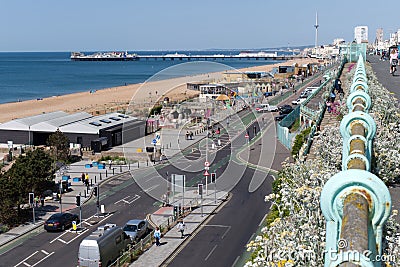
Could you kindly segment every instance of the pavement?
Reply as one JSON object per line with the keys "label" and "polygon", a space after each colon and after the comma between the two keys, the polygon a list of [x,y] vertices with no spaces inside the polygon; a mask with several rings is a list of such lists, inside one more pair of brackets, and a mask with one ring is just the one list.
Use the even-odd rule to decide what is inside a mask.
{"label": "pavement", "polygon": [[[44,206],[35,208],[35,223],[30,222],[11,229],[8,232],[0,234],[0,247],[7,245],[18,238],[31,232],[38,228],[43,227],[43,223],[53,214],[60,211],[65,212],[76,208],[76,196],[81,194],[81,203],[83,204],[91,198],[95,186],[118,175],[132,170],[152,167],[153,163],[148,161],[138,161],[137,163],[120,165],[114,164],[110,167],[107,163],[104,169],[99,168],[88,159],[85,159],[81,161],[65,167],[58,175],[58,181],[63,176],[69,176],[69,181],[70,185],[68,190],[62,194],[62,205],[57,201],[51,199],[47,199]],[[186,231],[187,236],[183,239],[179,238],[178,231],[170,231],[165,234],[161,241],[163,245],[159,247],[152,246],[135,262],[130,266],[159,266],[172,255],[172,253],[176,252],[183,243],[196,233],[196,231],[201,225],[210,215],[214,214],[219,207],[224,204],[229,196],[228,192],[217,192],[216,202],[214,202],[213,190],[209,190],[209,194],[204,198],[209,200],[201,208],[198,208],[185,217]],[[205,137],[206,131],[198,131],[192,140],[186,140],[185,133],[177,129],[168,129],[168,134],[163,135],[163,144],[169,144],[165,146],[163,152],[168,158],[171,157]],[[159,225],[165,222],[166,217],[170,216],[171,209],[165,208],[161,208],[149,217],[153,224]],[[150,135],[134,141],[129,145],[133,147],[144,148],[151,145],[152,135]],[[88,173],[90,182],[90,186],[86,187],[80,179],[82,173]],[[217,121],[224,121],[229,114],[220,114],[213,119]],[[122,148],[113,148],[114,152],[119,152]],[[269,102],[274,98],[269,97]],[[194,197],[198,200],[198,196]]]}

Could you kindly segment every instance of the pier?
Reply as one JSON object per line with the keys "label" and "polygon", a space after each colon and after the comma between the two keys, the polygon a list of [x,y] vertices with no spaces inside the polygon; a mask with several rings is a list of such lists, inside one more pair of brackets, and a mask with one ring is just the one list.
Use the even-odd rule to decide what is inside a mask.
{"label": "pier", "polygon": [[178,60],[184,61],[183,60],[189,61],[194,60],[230,60],[234,59],[245,60],[273,60],[282,61],[305,58],[305,56],[297,55],[279,55],[274,54],[264,55],[248,55],[244,54],[244,55],[239,54],[233,55],[225,55],[221,54],[215,55],[196,55],[174,54],[169,54],[165,55],[137,55],[137,60],[169,60],[173,61]]}

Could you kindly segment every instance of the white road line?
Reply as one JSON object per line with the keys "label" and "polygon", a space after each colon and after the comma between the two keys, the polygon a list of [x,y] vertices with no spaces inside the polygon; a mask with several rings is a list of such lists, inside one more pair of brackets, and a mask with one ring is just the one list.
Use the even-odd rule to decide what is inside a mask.
{"label": "white road line", "polygon": [[33,265],[32,266],[32,267],[37,265],[49,257],[53,254],[55,253],[53,252],[52,252],[45,257],[40,260]]}
{"label": "white road line", "polygon": [[224,233],[221,238],[221,239],[225,239],[224,238],[231,228],[231,226],[228,227],[228,228]]}
{"label": "white road line", "polygon": [[81,232],[73,238],[66,243],[67,244],[69,244],[77,238],[79,237],[89,229],[85,229],[85,230]]}
{"label": "white road line", "polygon": [[206,262],[208,259],[214,251],[216,249],[217,245],[216,244],[210,252],[205,259]]}
{"label": "white road line", "polygon": [[129,196],[126,197],[115,202],[114,204],[116,204],[122,201],[125,201],[125,199],[131,197]]}
{"label": "white road line", "polygon": [[54,242],[55,241],[60,238],[68,232],[64,232],[64,233],[60,235],[48,243],[50,243],[50,244]]}
{"label": "white road line", "polygon": [[255,234],[254,232],[250,237],[248,241],[247,240],[246,244],[250,243],[250,242]]}
{"label": "white road line", "polygon": [[262,225],[265,220],[265,219],[268,214],[266,213],[262,219],[259,224],[259,227]]}
{"label": "white road line", "polygon": [[186,170],[186,169],[191,167],[193,165],[189,164],[187,167],[183,168],[182,169],[182,170]]}
{"label": "white road line", "polygon": [[40,251],[36,251],[29,256],[20,262],[16,265],[13,267],[19,266],[17,265],[23,264],[29,266],[30,266],[28,263],[28,265],[24,262],[27,260],[39,252]]}
{"label": "white road line", "polygon": [[154,179],[160,177],[158,176],[153,176],[153,177],[145,181],[145,183],[146,183]]}
{"label": "white road line", "polygon": [[101,220],[97,223],[99,224],[105,220],[113,215],[113,214],[110,215],[105,217]]}
{"label": "white road line", "polygon": [[88,226],[92,226],[93,225],[85,221],[81,221],[84,223],[88,225]]}
{"label": "white road line", "polygon": [[41,250],[41,252],[47,255],[50,253],[44,250]]}
{"label": "white road line", "polygon": [[231,228],[231,226],[225,225],[205,225],[203,226],[212,227],[220,227],[227,228]]}
{"label": "white road line", "polygon": [[231,267],[234,267],[239,259],[241,257],[239,256],[238,255]]}
{"label": "white road line", "polygon": [[160,185],[155,185],[150,187],[147,189],[143,191],[146,192],[146,193],[153,190],[159,186]]}
{"label": "white road line", "polygon": [[22,263],[26,266],[31,266],[31,265],[25,262]]}
{"label": "white road line", "polygon": [[59,241],[65,244],[67,244],[67,241],[65,241],[61,239],[56,239]]}

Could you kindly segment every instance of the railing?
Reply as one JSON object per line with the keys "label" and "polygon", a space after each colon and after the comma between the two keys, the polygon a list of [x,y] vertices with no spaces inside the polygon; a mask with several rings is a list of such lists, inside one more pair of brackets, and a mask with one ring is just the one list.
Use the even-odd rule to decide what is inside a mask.
{"label": "railing", "polygon": [[376,130],[376,125],[373,119],[368,113],[371,103],[371,99],[368,94],[368,88],[363,57],[360,55],[358,61],[354,78],[347,101],[347,106],[350,112],[341,120],[340,131],[343,138],[342,163],[342,171],[331,177],[325,185],[321,193],[321,208],[326,221],[326,235],[325,266],[381,266],[381,262],[373,260],[382,256],[382,233],[384,225],[390,213],[391,205],[391,198],[388,189],[381,179],[370,172],[372,153],[372,145]]}
{"label": "railing", "polygon": [[[304,156],[308,155],[309,151],[310,151],[314,136],[322,122],[325,113],[326,107],[326,103],[327,102],[323,101],[319,108],[317,118],[315,124],[312,126],[311,131],[309,137],[307,141],[307,144],[303,152],[303,156]],[[337,73],[336,72],[335,80],[339,78],[340,78],[341,75],[345,64],[346,64],[348,59],[344,58],[341,63],[341,64]],[[329,93],[333,91],[334,89],[334,85],[332,85],[329,91]]]}

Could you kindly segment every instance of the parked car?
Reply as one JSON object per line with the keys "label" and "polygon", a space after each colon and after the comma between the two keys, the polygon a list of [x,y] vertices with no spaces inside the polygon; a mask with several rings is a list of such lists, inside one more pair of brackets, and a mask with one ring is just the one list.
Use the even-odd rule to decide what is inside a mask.
{"label": "parked car", "polygon": [[293,108],[289,107],[291,108],[286,108],[282,109],[279,113],[280,115],[287,114],[291,113],[293,110]]}
{"label": "parked car", "polygon": [[291,108],[292,108],[292,106],[287,104],[283,104],[285,105],[278,106],[278,110],[281,111],[282,109]]}
{"label": "parked car", "polygon": [[297,99],[292,101],[293,106],[294,105],[298,105],[305,101],[307,99],[305,98],[299,98]]}
{"label": "parked car", "polygon": [[56,231],[60,230],[63,231],[68,228],[72,226],[72,222],[75,221],[77,224],[79,221],[79,217],[77,214],[73,214],[65,212],[66,213],[56,213],[52,215],[45,221],[44,225],[44,229],[48,231]]}
{"label": "parked car", "polygon": [[276,121],[280,121],[284,119],[288,114],[280,114],[282,115],[275,116],[274,119]]}
{"label": "parked car", "polygon": [[150,227],[148,221],[146,220],[133,219],[128,221],[123,228],[123,230],[130,238],[132,242],[136,242],[147,235],[150,231]]}
{"label": "parked car", "polygon": [[87,267],[110,266],[123,252],[127,250],[130,242],[130,238],[124,232],[121,227],[118,227],[114,224],[107,224],[99,227],[98,229],[82,240],[79,246],[78,257],[78,266],[83,267]]}
{"label": "parked car", "polygon": [[278,107],[277,106],[273,106],[268,104],[258,104],[255,109],[256,109],[257,112],[264,112],[271,111],[269,112],[278,111]]}

